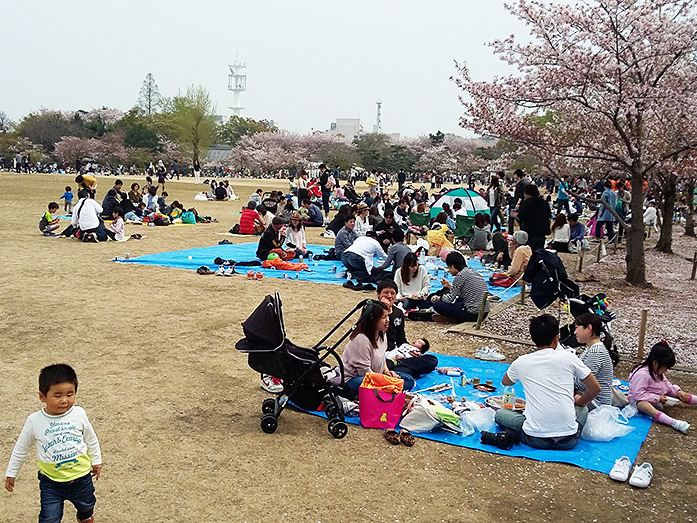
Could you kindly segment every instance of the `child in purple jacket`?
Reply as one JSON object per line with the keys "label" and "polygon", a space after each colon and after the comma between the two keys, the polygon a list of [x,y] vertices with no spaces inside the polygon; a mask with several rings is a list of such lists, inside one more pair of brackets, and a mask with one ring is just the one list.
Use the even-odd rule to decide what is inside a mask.
{"label": "child in purple jacket", "polygon": [[697,405],[697,396],[683,391],[663,374],[675,365],[675,354],[664,339],[662,341],[653,346],[647,359],[635,367],[629,376],[629,389],[628,398],[631,403],[636,404],[638,410],[650,416],[656,421],[670,426],[681,432],[686,434],[691,426],[688,422],[675,419],[662,412],[664,405],[672,406],[680,402],[691,405]]}

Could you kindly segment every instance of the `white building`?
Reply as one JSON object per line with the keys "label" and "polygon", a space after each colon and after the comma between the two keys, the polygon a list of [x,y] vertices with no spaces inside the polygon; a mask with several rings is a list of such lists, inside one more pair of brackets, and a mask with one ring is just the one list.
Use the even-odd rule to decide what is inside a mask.
{"label": "white building", "polygon": [[363,128],[360,121],[360,118],[337,118],[335,122],[330,125],[329,134],[342,135],[350,139],[358,138],[363,132]]}

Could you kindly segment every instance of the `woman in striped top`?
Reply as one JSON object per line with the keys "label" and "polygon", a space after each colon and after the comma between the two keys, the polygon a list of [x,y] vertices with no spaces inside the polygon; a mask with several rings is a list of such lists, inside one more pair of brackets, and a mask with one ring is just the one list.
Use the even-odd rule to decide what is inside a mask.
{"label": "woman in striped top", "polygon": [[[575,334],[578,341],[588,347],[580,356],[581,361],[589,368],[601,386],[601,390],[593,402],[602,405],[612,405],[612,398],[613,364],[608,350],[612,345],[612,337],[606,332],[603,340],[599,339],[602,329],[602,322],[596,314],[590,312],[578,316],[575,321]],[[585,390],[585,385],[576,379],[575,387],[576,393],[580,396]]]}

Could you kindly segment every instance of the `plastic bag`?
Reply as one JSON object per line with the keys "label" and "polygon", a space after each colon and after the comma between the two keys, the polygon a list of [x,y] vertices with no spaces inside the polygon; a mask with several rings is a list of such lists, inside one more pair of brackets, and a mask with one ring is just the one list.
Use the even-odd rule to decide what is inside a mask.
{"label": "plastic bag", "polygon": [[625,406],[621,411],[621,413],[626,419],[630,419],[638,414],[638,409],[634,403],[630,403]]}
{"label": "plastic bag", "polygon": [[469,426],[478,431],[489,431],[494,427],[495,421],[494,422],[495,411],[489,407],[476,410],[464,412],[460,415],[461,422],[461,426]]}
{"label": "plastic bag", "polygon": [[583,429],[581,437],[586,440],[595,441],[609,441],[615,438],[624,436],[635,429],[627,425],[628,420],[620,411],[617,407],[602,405],[591,411],[588,415],[587,421]]}

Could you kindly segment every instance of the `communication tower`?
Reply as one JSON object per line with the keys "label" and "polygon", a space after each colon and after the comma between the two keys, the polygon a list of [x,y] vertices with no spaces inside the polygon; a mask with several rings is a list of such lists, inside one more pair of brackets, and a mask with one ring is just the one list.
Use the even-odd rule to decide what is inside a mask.
{"label": "communication tower", "polygon": [[375,132],[380,134],[381,130],[381,107],[382,103],[380,99],[376,102],[377,104],[377,115],[376,119]]}
{"label": "communication tower", "polygon": [[240,62],[237,58],[234,63],[229,65],[230,72],[228,76],[228,89],[233,92],[233,105],[229,107],[235,116],[239,116],[242,109],[244,109],[240,104],[240,97],[242,92],[246,90],[246,81],[247,77],[245,72],[246,64]]}

